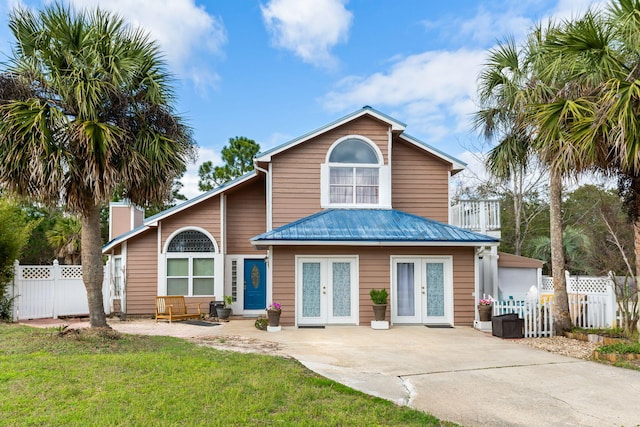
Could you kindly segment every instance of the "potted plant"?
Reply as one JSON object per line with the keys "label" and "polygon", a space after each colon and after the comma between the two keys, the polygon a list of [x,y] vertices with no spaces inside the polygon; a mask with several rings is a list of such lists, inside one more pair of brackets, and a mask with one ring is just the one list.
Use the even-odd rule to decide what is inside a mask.
{"label": "potted plant", "polygon": [[489,298],[485,299],[480,299],[478,303],[479,321],[490,321],[492,313],[492,306],[493,300]]}
{"label": "potted plant", "polygon": [[274,302],[268,306],[267,311],[268,321],[268,325],[272,327],[276,327],[280,325],[280,317],[282,308],[281,304],[277,303],[278,302]]}
{"label": "potted plant", "polygon": [[223,297],[223,301],[224,305],[223,308],[219,308],[216,310],[218,315],[218,319],[224,320],[228,319],[231,313],[231,306],[233,302],[233,298],[231,295],[227,295]]}
{"label": "potted plant", "polygon": [[388,291],[385,289],[371,289],[370,294],[373,303],[373,307],[375,319],[375,321],[383,321],[385,320],[387,305]]}

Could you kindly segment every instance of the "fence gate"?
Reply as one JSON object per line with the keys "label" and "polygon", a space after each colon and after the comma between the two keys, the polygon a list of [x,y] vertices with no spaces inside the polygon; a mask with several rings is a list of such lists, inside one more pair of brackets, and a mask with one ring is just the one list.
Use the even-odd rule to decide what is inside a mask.
{"label": "fence gate", "polygon": [[[15,296],[13,312],[13,321],[42,318],[57,318],[61,316],[70,316],[85,315],[89,313],[86,289],[82,279],[82,266],[59,265],[57,259],[52,266],[22,266],[16,261],[14,265],[15,269],[13,287],[9,287],[9,294]],[[108,269],[105,268],[105,276],[103,284],[103,302],[107,315],[109,310],[109,290]]]}

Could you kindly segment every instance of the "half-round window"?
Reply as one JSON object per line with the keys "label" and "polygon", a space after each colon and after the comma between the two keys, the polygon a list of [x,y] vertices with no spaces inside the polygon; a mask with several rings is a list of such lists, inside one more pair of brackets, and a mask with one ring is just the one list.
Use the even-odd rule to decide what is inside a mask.
{"label": "half-round window", "polygon": [[346,163],[369,164],[378,164],[379,162],[377,154],[371,146],[362,140],[354,139],[348,139],[341,142],[333,148],[329,157],[329,163]]}
{"label": "half-round window", "polygon": [[379,170],[381,166],[379,157],[373,146],[363,140],[355,138],[347,138],[333,146],[328,156],[329,178],[329,203],[333,206],[346,206],[379,205],[379,189],[380,185]]}
{"label": "half-round window", "polygon": [[215,252],[215,247],[212,241],[202,232],[195,230],[189,230],[181,232],[172,239],[167,249],[167,252]]}

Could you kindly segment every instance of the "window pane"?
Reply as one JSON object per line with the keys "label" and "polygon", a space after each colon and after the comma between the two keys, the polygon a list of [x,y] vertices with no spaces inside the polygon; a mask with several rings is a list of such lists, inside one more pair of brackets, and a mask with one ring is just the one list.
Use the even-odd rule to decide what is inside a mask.
{"label": "window pane", "polygon": [[444,264],[440,263],[429,263],[426,265],[427,285],[427,316],[444,316]]}
{"label": "window pane", "polygon": [[353,203],[353,186],[330,186],[330,203]]}
{"label": "window pane", "polygon": [[320,281],[320,263],[312,262],[303,262],[302,293],[302,317],[320,317],[320,290],[321,286]]}
{"label": "window pane", "polygon": [[188,278],[167,278],[167,295],[188,295]]}
{"label": "window pane", "polygon": [[193,278],[193,295],[214,295],[214,278]]}
{"label": "window pane", "polygon": [[358,163],[379,164],[375,150],[367,143],[357,139],[348,139],[338,144],[332,151],[329,158],[329,162],[336,163]]}
{"label": "window pane", "polygon": [[397,312],[399,316],[415,316],[415,308],[414,267],[414,263],[397,263],[397,300]]}
{"label": "window pane", "polygon": [[361,204],[378,204],[378,187],[356,187],[356,203]]}
{"label": "window pane", "polygon": [[198,258],[193,258],[193,276],[214,276],[214,259]]}
{"label": "window pane", "polygon": [[352,185],[353,181],[353,168],[332,167],[330,170],[330,185]]}
{"label": "window pane", "polygon": [[167,276],[188,276],[188,259],[184,258],[168,258],[167,261]]}
{"label": "window pane", "polygon": [[332,290],[333,296],[333,316],[339,317],[342,316],[351,316],[351,263],[347,262],[332,262],[333,276],[333,286]]}
{"label": "window pane", "polygon": [[374,186],[378,186],[378,169],[374,168],[356,168],[356,185]]}
{"label": "window pane", "polygon": [[188,230],[180,233],[172,239],[168,247],[168,252],[215,252],[215,248],[212,241],[204,234],[195,230]]}

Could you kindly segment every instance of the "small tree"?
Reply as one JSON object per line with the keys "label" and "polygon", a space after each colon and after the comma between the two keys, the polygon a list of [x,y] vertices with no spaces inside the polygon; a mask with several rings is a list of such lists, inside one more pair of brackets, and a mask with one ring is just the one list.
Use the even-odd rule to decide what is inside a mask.
{"label": "small tree", "polygon": [[224,147],[221,152],[224,165],[214,167],[211,161],[204,162],[199,168],[199,181],[198,186],[201,191],[209,191],[233,179],[253,170],[253,160],[255,156],[260,150],[260,145],[253,140],[243,137],[229,138],[229,145]]}
{"label": "small tree", "polygon": [[9,297],[6,293],[6,289],[8,285],[13,277],[14,271],[13,265],[15,260],[19,259],[23,249],[27,243],[32,229],[35,223],[28,223],[23,213],[19,207],[5,198],[0,198],[0,320],[10,320],[13,297]]}

